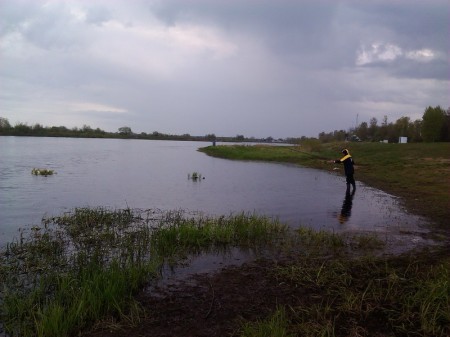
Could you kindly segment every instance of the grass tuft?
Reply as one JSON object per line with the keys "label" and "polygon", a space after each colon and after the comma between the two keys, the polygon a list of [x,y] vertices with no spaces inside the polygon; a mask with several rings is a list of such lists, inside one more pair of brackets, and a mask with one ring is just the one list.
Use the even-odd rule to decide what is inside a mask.
{"label": "grass tuft", "polygon": [[242,327],[239,335],[242,337],[291,337],[296,336],[289,332],[289,327],[290,323],[287,319],[286,313],[284,308],[279,308],[269,317],[263,320],[258,321],[253,323],[248,322],[244,323]]}
{"label": "grass tuft", "polygon": [[393,257],[350,258],[332,257],[321,257],[316,255],[302,258],[295,262],[279,268],[275,271],[279,281],[288,282],[294,289],[301,288],[303,293],[302,303],[293,306],[288,318],[292,323],[296,335],[309,336],[319,335],[332,336],[351,336],[358,332],[361,335],[375,334],[384,335],[393,335],[448,336],[450,332],[450,261],[448,257],[443,261],[430,265],[427,256]]}

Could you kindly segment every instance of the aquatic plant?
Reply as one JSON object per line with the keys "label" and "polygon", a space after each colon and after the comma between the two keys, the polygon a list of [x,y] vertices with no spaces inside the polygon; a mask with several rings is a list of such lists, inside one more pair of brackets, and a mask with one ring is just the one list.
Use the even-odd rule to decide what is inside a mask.
{"label": "aquatic plant", "polygon": [[[202,175],[199,173],[195,171],[191,174],[189,172],[188,177],[188,179],[190,179],[194,181],[200,180],[202,179]],[[204,180],[204,177],[203,178]]]}
{"label": "aquatic plant", "polygon": [[38,168],[33,168],[31,172],[31,174],[36,175],[40,175],[44,176],[53,175],[55,173],[54,170]]}
{"label": "aquatic plant", "polygon": [[355,256],[354,252],[360,250],[364,252],[380,248],[384,242],[373,235],[343,235],[303,228],[291,233],[284,224],[269,218],[246,213],[215,217],[208,217],[201,214],[173,211],[93,208],[78,208],[60,216],[44,219],[41,226],[36,226],[8,245],[0,253],[0,321],[10,336],[67,336],[80,334],[105,316],[137,325],[142,316],[142,309],[133,295],[158,277],[165,263],[176,263],[188,255],[240,246],[256,250],[274,245],[278,252],[286,252],[292,258],[277,264],[265,271],[276,278],[276,284],[290,284],[294,302],[285,307],[279,306],[265,319],[243,324],[242,336],[258,336],[265,331],[282,336],[298,335],[307,336],[328,335],[343,336],[368,334],[368,328],[381,326],[385,335],[402,335],[445,336],[449,334],[450,318],[450,262],[447,251],[445,260],[440,259],[427,253],[417,257]]}
{"label": "aquatic plant", "polygon": [[131,309],[140,307],[132,296],[140,289],[158,275],[165,261],[172,262],[189,254],[229,246],[243,245],[249,247],[258,247],[281,235],[286,230],[286,226],[263,217],[242,214],[216,218],[176,211],[140,210],[111,210],[104,208],[78,208],[61,216],[44,219],[41,227],[36,227],[16,241],[9,243],[0,254],[0,321],[10,336],[69,336],[88,327],[107,314],[133,321],[136,310]]}

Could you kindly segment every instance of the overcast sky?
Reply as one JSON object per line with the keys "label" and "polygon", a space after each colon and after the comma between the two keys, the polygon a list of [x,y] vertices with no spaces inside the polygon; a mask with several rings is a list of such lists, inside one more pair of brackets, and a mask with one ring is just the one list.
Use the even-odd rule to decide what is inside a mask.
{"label": "overcast sky", "polygon": [[0,117],[8,118],[11,124],[19,122],[48,126],[61,125],[71,128],[85,125],[115,132],[120,126],[129,126],[135,132],[202,135],[213,133],[218,136],[283,137],[317,136],[319,132],[346,129],[375,116],[381,124],[384,114],[391,123],[403,116],[420,120],[426,107],[439,105],[446,110],[450,105],[449,37],[450,5],[449,0],[356,0],[352,1],[318,0],[159,0],[94,0],[76,1],[0,0]]}

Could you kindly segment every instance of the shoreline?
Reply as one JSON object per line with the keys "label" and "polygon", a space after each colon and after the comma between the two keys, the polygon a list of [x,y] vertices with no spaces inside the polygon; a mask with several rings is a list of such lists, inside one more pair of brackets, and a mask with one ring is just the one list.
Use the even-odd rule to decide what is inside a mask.
{"label": "shoreline", "polygon": [[[334,170],[327,158],[332,159],[339,156],[341,148],[346,147],[351,148],[351,153],[355,153],[355,179],[369,186],[400,198],[402,205],[410,212],[430,220],[430,228],[438,233],[450,233],[450,226],[448,222],[450,215],[450,191],[447,187],[450,176],[450,143],[383,144],[377,143],[327,143],[301,146],[301,151],[297,151],[298,146],[285,146],[281,147],[265,146],[246,146],[230,145],[200,148],[199,151],[214,157],[235,160],[257,160],[269,162],[290,163],[326,171],[336,175],[341,174],[341,167],[337,165],[338,170]],[[418,155],[426,152],[427,158],[422,158]]]}

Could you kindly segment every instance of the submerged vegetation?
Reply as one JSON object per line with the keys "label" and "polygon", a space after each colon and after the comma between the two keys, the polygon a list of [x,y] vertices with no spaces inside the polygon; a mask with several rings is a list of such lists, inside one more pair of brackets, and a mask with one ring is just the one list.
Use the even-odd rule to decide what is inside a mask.
{"label": "submerged vegetation", "polygon": [[202,174],[195,171],[191,174],[190,172],[188,175],[188,179],[195,181],[204,179],[204,177],[202,177]]}
{"label": "submerged vegetation", "polygon": [[113,211],[101,208],[94,209],[82,208],[61,216],[43,220],[42,227],[33,227],[30,233],[24,234],[15,242],[8,244],[0,256],[0,321],[11,336],[67,336],[87,328],[106,315],[133,320],[139,311],[139,306],[132,296],[157,276],[164,263],[175,262],[190,254],[223,249],[234,245],[256,249],[275,240],[286,231],[286,227],[278,222],[254,215],[239,214],[227,217],[211,218],[198,215],[189,216],[181,212],[134,211],[129,209]]}
{"label": "submerged vegetation", "polygon": [[42,227],[35,227],[7,246],[0,254],[1,323],[11,336],[69,336],[86,331],[104,317],[112,317],[123,324],[137,325],[151,308],[142,307],[134,295],[159,277],[164,263],[174,264],[193,254],[225,251],[232,247],[243,247],[256,251],[276,251],[285,258],[267,273],[277,280],[275,284],[286,284],[293,289],[289,305],[273,308],[274,314],[255,322],[241,322],[242,336],[266,336],[267,331],[272,331],[271,336],[335,336],[362,335],[371,330],[392,335],[446,336],[450,331],[450,259],[437,259],[432,264],[418,257],[382,257],[377,252],[385,243],[374,235],[362,235],[348,236],[302,228],[293,232],[276,220],[251,214],[242,214],[218,217],[206,217],[200,214],[146,210],[118,210],[79,208],[60,216],[43,220]]}

